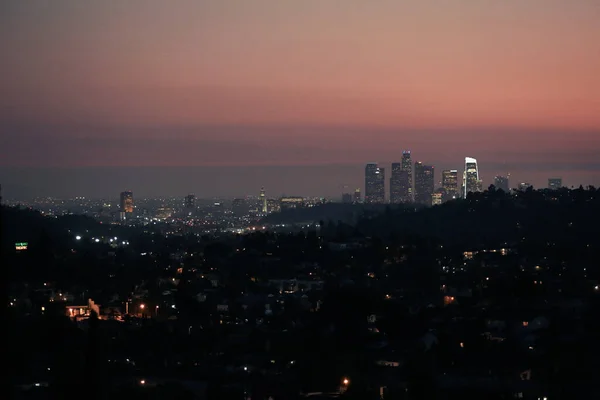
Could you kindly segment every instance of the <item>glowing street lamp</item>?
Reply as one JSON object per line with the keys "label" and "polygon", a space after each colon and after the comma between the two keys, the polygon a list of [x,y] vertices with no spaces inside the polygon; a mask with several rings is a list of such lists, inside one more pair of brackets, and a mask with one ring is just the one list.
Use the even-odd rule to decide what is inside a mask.
{"label": "glowing street lamp", "polygon": [[340,389],[339,387],[340,394],[341,394],[345,393],[348,389],[350,382],[349,378],[345,377],[344,377],[341,382]]}

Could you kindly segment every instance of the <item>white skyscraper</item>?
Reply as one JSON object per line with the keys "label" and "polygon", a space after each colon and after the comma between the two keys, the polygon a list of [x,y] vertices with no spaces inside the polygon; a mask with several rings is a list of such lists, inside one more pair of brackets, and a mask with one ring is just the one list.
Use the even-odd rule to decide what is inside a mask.
{"label": "white skyscraper", "polygon": [[260,193],[260,200],[262,213],[265,214],[268,212],[267,204],[267,200],[265,191],[264,187],[262,187]]}
{"label": "white skyscraper", "polygon": [[478,166],[476,159],[469,157],[465,157],[465,166],[463,174],[463,183],[462,192],[463,198],[466,198],[469,192],[478,192],[482,191],[482,182],[479,177]]}

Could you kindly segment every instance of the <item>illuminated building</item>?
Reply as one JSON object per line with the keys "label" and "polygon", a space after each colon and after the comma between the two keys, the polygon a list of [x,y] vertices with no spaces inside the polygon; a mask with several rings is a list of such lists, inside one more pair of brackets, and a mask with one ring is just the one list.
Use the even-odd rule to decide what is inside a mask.
{"label": "illuminated building", "polygon": [[279,212],[280,210],[280,202],[276,199],[267,199],[267,209],[269,213]]}
{"label": "illuminated building", "polygon": [[432,198],[431,203],[433,205],[441,205],[442,203],[443,195],[442,191],[437,191],[432,194]]}
{"label": "illuminated building", "polygon": [[409,171],[405,170],[402,163],[392,163],[392,168],[390,180],[390,202],[395,204],[412,201],[412,187],[411,187]]}
{"label": "illuminated building", "polygon": [[260,199],[261,209],[262,213],[266,214],[268,211],[268,207],[266,195],[264,187],[262,187],[260,193]]}
{"label": "illuminated building", "polygon": [[160,219],[166,219],[171,218],[173,214],[173,210],[171,208],[165,207],[161,207],[157,209],[155,213],[155,218]]}
{"label": "illuminated building", "polygon": [[479,174],[477,160],[470,157],[465,157],[465,164],[463,176],[463,198],[466,198],[468,193],[473,192],[473,193],[482,191],[482,183],[480,179]]}
{"label": "illuminated building", "polygon": [[443,170],[442,173],[442,187],[445,193],[445,198],[442,200],[446,201],[458,198],[459,194],[458,183],[458,170]]}
{"label": "illuminated building", "polygon": [[431,205],[432,201],[432,196],[434,192],[434,167],[432,166],[425,165],[421,162],[416,162],[414,166],[415,188],[414,195],[415,193],[415,202],[420,204]]}
{"label": "illuminated building", "polygon": [[125,191],[120,193],[120,208],[121,212],[129,213],[133,213],[134,209],[133,194],[131,191]]}
{"label": "illuminated building", "polygon": [[357,188],[354,193],[353,200],[356,203],[360,203],[361,201],[361,193],[360,188]]}
{"label": "illuminated building", "polygon": [[413,167],[411,157],[411,150],[404,150],[402,156],[402,169],[405,173],[404,179],[408,180],[404,183],[407,189],[406,196],[400,201],[405,202],[414,202],[413,183]]}
{"label": "illuminated building", "polygon": [[555,190],[559,189],[563,187],[562,182],[562,178],[552,178],[548,179],[548,189]]}
{"label": "illuminated building", "polygon": [[304,204],[304,198],[302,197],[281,197],[279,203],[280,201],[280,208],[282,211],[286,209],[290,209],[302,207]]}
{"label": "illuminated building", "polygon": [[529,188],[533,188],[533,185],[527,182],[522,182],[518,184],[518,190],[521,191],[525,191],[529,189]]}
{"label": "illuminated building", "polygon": [[365,202],[374,204],[377,203],[384,203],[385,199],[385,169],[378,167],[377,163],[368,163],[365,168]]}
{"label": "illuminated building", "polygon": [[494,179],[494,185],[497,190],[502,190],[507,193],[510,191],[509,178],[508,176],[496,176]]}

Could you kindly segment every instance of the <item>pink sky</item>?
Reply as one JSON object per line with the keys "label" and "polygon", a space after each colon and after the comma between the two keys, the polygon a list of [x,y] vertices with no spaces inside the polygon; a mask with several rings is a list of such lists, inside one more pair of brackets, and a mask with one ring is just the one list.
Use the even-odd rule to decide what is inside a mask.
{"label": "pink sky", "polygon": [[[411,147],[419,159],[433,163],[459,163],[467,154],[489,163],[516,162],[525,158],[585,169],[585,165],[597,162],[600,149],[600,4],[597,0],[377,0],[277,0],[17,1],[7,0],[0,5],[0,140],[0,166],[162,165],[222,165],[359,163],[375,160],[392,161],[399,158],[402,149]],[[115,139],[128,143],[126,148],[114,144]],[[235,151],[226,145],[236,142]]]}

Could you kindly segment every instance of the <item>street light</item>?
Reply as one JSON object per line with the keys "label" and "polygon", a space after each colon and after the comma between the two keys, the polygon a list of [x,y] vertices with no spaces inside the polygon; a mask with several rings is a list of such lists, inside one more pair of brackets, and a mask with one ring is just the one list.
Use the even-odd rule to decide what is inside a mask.
{"label": "street light", "polygon": [[340,388],[339,387],[340,394],[344,394],[348,389],[350,381],[349,378],[345,377],[342,380]]}
{"label": "street light", "polygon": [[82,237],[79,235],[78,235],[74,238],[78,241],[81,240]]}
{"label": "street light", "polygon": [[141,304],[140,307],[142,310],[146,307],[145,306],[144,304]]}

